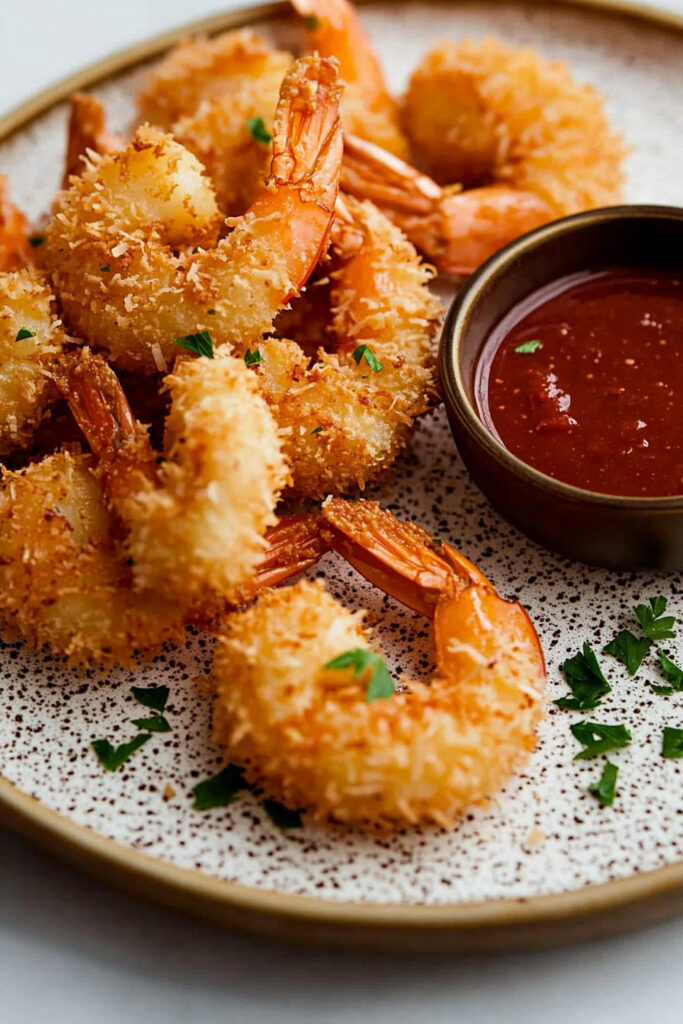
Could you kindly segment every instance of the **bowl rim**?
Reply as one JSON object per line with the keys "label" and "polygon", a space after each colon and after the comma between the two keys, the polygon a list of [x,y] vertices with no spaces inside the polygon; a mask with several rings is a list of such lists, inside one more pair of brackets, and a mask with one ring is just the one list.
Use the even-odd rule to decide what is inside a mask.
{"label": "bowl rim", "polygon": [[633,511],[664,512],[683,512],[683,494],[650,497],[621,495],[599,492],[567,483],[538,470],[510,451],[485,423],[468,397],[461,366],[461,343],[468,317],[492,281],[513,262],[531,253],[549,239],[573,234],[595,224],[609,224],[617,220],[635,220],[676,221],[683,224],[683,206],[647,204],[620,204],[558,218],[515,239],[488,258],[463,285],[450,304],[442,329],[439,353],[439,364],[445,404],[448,412],[454,412],[470,436],[491,456],[508,471],[531,487],[542,490],[567,501]]}

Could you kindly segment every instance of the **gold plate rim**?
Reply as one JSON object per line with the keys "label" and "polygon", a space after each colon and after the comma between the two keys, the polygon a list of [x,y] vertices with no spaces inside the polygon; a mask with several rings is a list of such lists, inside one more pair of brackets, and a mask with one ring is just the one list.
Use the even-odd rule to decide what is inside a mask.
{"label": "gold plate rim", "polygon": [[[51,853],[120,889],[219,924],[286,941],[334,946],[424,952],[495,951],[547,947],[601,937],[650,925],[683,913],[683,861],[624,878],[562,893],[525,899],[499,899],[446,905],[355,903],[331,901],[244,885],[173,865],[76,824],[0,776],[0,823]],[[257,24],[289,13],[289,3],[275,2],[207,17],[157,35],[89,65],[46,88],[0,118],[0,143],[79,89],[93,87],[164,52],[188,34],[210,34]],[[683,34],[683,16],[624,0],[560,0],[563,6],[639,20]],[[552,6],[552,0],[531,0],[541,6]]]}

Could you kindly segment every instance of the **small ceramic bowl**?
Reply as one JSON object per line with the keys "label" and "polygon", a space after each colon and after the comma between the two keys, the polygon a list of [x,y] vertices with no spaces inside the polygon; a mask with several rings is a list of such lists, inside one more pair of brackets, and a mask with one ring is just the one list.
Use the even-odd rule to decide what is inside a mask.
{"label": "small ceramic bowl", "polygon": [[559,278],[581,271],[623,267],[683,268],[683,208],[656,206],[619,206],[585,213],[555,221],[514,241],[491,258],[466,283],[451,306],[442,334],[440,363],[446,406],[453,436],[471,476],[495,508],[530,537],[553,550],[577,560],[612,568],[683,569],[683,496],[656,498],[611,496],[565,484],[531,467],[507,450],[480,419],[474,394],[475,370],[479,356],[490,331],[512,307],[533,292]]}

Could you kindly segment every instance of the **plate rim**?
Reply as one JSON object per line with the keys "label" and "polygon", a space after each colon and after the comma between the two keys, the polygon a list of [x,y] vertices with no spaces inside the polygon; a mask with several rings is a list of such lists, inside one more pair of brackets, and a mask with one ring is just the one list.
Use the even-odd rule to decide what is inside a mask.
{"label": "plate rim", "polygon": [[[257,887],[223,879],[151,856],[72,821],[0,776],[0,823],[49,852],[118,888],[225,926],[291,942],[324,944],[329,946],[429,952],[492,951],[546,947],[597,938],[657,923],[683,912],[683,861],[623,878],[550,895],[511,899],[496,899],[438,905],[336,901]],[[50,85],[0,117],[0,143],[79,90],[93,87],[160,54],[189,34],[209,34],[254,25],[291,13],[289,4],[284,0],[230,11],[195,20],[132,45],[96,61]],[[683,35],[683,16],[628,0],[559,0],[562,6],[599,14],[639,20]],[[553,7],[552,0],[519,0],[540,6]],[[355,0],[362,5],[372,5],[373,0]]]}

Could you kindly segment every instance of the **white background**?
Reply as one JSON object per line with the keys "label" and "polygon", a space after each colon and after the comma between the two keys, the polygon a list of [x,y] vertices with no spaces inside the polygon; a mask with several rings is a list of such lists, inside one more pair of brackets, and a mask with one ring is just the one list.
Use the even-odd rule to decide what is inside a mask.
{"label": "white background", "polygon": [[[593,1024],[640,1024],[645,1020],[683,1020],[683,920],[634,935],[564,950],[486,958],[354,954],[292,949],[226,933],[114,893],[70,869],[61,867],[0,830],[0,1024],[157,1024],[236,1022],[240,1024],[339,1024],[352,1021],[505,1024],[585,1022]],[[218,9],[217,0],[0,0],[0,114],[73,69],[144,37]],[[667,6],[683,13],[683,0],[669,0]]]}

